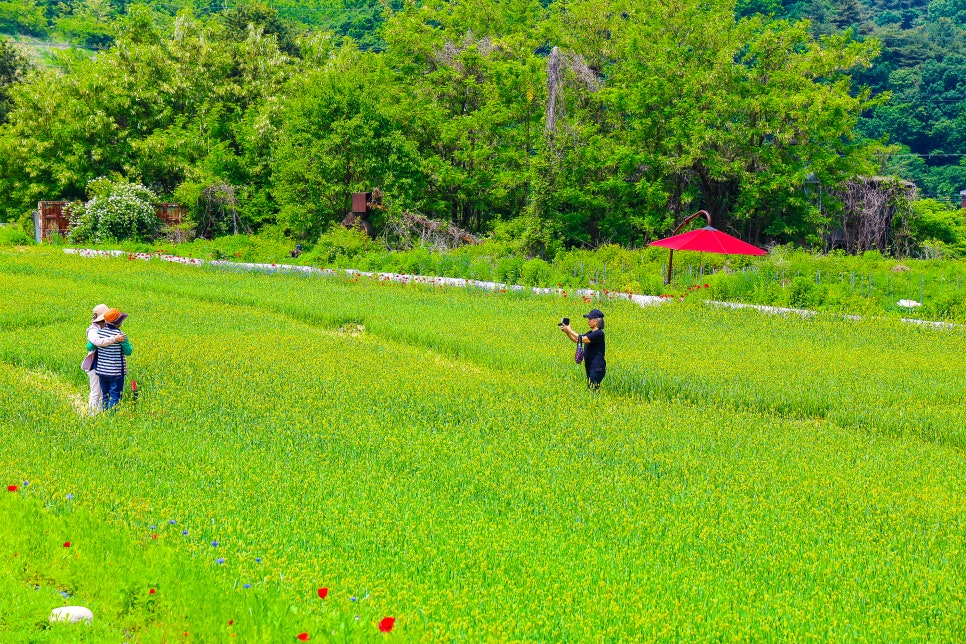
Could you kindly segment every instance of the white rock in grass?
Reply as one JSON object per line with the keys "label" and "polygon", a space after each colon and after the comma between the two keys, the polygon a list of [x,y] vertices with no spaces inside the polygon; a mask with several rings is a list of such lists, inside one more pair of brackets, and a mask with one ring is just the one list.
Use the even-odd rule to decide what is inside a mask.
{"label": "white rock in grass", "polygon": [[93,614],[88,608],[77,606],[66,606],[53,609],[49,619],[50,622],[62,622],[77,623],[82,621],[91,622],[93,618]]}
{"label": "white rock in grass", "polygon": [[902,299],[897,302],[898,306],[906,308],[913,308],[921,306],[920,302],[913,300],[906,299]]}

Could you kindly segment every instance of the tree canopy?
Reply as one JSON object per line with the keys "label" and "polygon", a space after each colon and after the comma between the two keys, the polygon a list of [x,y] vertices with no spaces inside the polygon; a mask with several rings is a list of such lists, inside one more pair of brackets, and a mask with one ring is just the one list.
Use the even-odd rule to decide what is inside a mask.
{"label": "tree canopy", "polygon": [[[144,184],[160,196],[187,205],[207,235],[274,224],[307,240],[347,214],[350,192],[382,188],[392,209],[413,210],[480,232],[501,221],[517,220],[529,254],[540,255],[557,245],[640,244],[670,229],[683,213],[705,207],[718,225],[754,242],[814,242],[828,225],[834,195],[818,208],[808,185],[834,187],[857,175],[878,173],[889,153],[875,124],[900,107],[854,81],[875,73],[881,45],[850,28],[820,32],[795,7],[721,0],[672,0],[648,6],[626,0],[431,0],[356,6],[326,13],[326,2],[223,5],[195,0],[144,5],[88,0],[63,6],[38,3],[50,28],[66,29],[66,16],[100,15],[103,39],[92,31],[84,43],[96,51],[66,49],[8,86],[8,112],[0,130],[0,213],[17,220],[41,199],[84,199],[89,181],[103,176]],[[357,32],[334,24],[352,13],[368,26]],[[924,77],[947,83],[948,75],[934,69]]]}

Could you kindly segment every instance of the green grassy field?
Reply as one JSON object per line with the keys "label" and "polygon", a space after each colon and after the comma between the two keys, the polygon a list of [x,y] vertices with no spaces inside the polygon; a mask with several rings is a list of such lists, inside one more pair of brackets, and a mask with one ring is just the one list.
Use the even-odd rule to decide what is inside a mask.
{"label": "green grassy field", "polygon": [[[234,273],[149,262],[77,258],[38,248],[0,251],[0,473],[19,490],[0,495],[0,640],[171,641],[186,632],[197,641],[271,641],[380,639],[379,620],[396,617],[391,639],[544,640],[954,640],[966,629],[966,457],[966,331],[827,317],[775,317],[684,302],[644,310],[626,302],[606,302],[609,372],[600,396],[588,395],[556,319],[579,317],[589,305],[572,299],[395,285],[365,280]],[[143,391],[136,405],[126,401],[117,413],[90,418],[77,412],[86,397],[86,376],[79,368],[90,309],[103,300],[132,314],[125,326],[135,347],[130,370]],[[51,607],[82,602],[96,613],[92,627],[45,626]]]}

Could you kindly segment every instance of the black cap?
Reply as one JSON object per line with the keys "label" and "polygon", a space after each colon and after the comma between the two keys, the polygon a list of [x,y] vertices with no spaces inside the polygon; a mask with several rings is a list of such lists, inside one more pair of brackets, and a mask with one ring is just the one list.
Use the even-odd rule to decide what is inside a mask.
{"label": "black cap", "polygon": [[589,313],[582,316],[589,319],[603,318],[604,314],[600,310],[595,308],[590,311]]}

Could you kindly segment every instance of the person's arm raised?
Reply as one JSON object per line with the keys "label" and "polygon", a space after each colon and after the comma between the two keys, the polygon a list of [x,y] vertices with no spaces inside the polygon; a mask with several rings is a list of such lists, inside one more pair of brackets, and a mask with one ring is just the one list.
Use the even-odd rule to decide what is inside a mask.
{"label": "person's arm raised", "polygon": [[103,348],[111,345],[118,341],[117,336],[105,338],[100,338],[96,330],[89,330],[87,334],[87,340],[96,347]]}
{"label": "person's arm raised", "polygon": [[561,325],[561,330],[568,335],[572,342],[578,342],[579,337],[583,344],[589,344],[590,340],[585,336],[580,336],[568,325]]}

